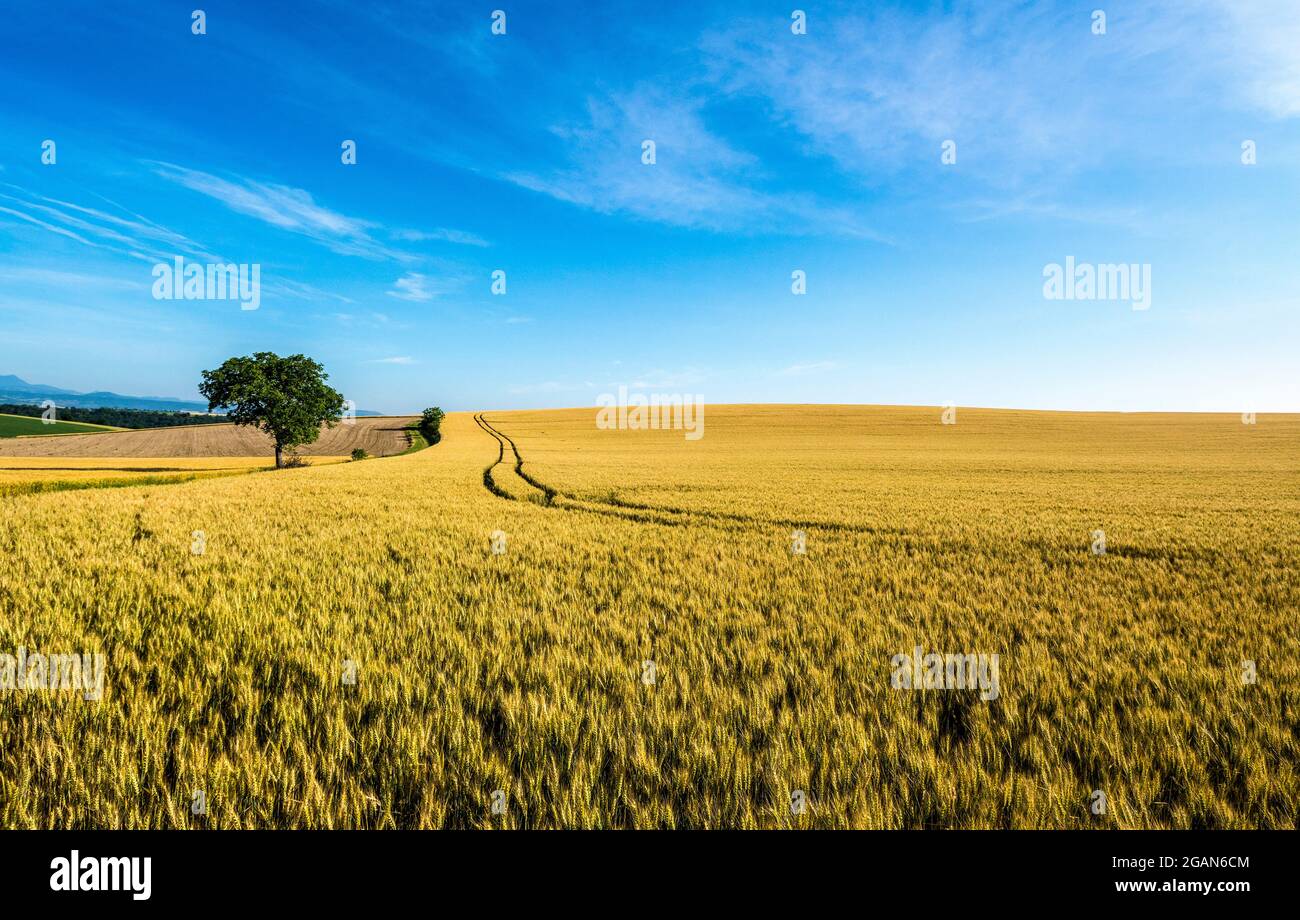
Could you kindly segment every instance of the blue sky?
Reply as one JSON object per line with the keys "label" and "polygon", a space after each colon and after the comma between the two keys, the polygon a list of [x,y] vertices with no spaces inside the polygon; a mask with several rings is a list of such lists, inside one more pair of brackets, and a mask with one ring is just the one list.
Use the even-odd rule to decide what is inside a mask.
{"label": "blue sky", "polygon": [[[844,402],[1056,408],[1294,411],[1300,409],[1300,6],[1287,0],[1118,3],[805,3],[807,34],[791,33],[791,3],[429,3],[320,3],[307,13],[268,3],[205,2],[206,35],[191,32],[191,3],[31,4],[6,10],[0,49],[0,372],[74,389],[195,398],[200,370],[252,351],[304,352],[324,362],[336,386],[363,408],[391,411],[592,405],[619,385],[727,402]],[[262,306],[152,298],[153,264],[173,258],[261,264]],[[1071,256],[1080,262],[1150,264],[1152,303],[1044,299],[1043,268]],[[505,9],[506,35],[492,35],[491,11]],[[806,271],[807,294],[791,293],[791,271]],[[357,165],[340,162],[345,139],[357,141]],[[491,273],[506,271],[507,294],[491,294]],[[1093,34],[1093,8],[1106,10],[1106,34]],[[45,139],[56,141],[56,164],[40,162]],[[1242,164],[1243,141],[1254,140],[1258,162]],[[642,163],[643,140],[656,141],[656,163]],[[944,141],[956,142],[956,163],[940,162]]]}

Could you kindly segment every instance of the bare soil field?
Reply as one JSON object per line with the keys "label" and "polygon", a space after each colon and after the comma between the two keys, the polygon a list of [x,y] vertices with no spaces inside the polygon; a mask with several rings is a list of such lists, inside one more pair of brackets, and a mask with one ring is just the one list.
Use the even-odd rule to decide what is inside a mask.
{"label": "bare soil field", "polygon": [[[0,457],[92,457],[97,458],[274,457],[274,444],[268,435],[254,428],[229,425],[198,425],[192,426],[52,437],[12,438],[0,441]],[[344,456],[361,447],[373,456],[386,456],[401,453],[408,448],[408,439],[404,427],[418,421],[417,417],[359,417],[352,423],[322,429],[319,439],[298,452],[305,456]]]}

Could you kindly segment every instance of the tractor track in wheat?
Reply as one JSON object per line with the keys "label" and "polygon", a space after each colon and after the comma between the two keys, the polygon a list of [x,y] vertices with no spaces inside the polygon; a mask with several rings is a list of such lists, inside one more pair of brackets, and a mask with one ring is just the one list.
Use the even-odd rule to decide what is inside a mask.
{"label": "tractor track in wheat", "polygon": [[491,473],[497,466],[505,464],[505,449],[508,445],[514,457],[513,472],[525,483],[537,492],[535,500],[544,505],[563,510],[610,516],[643,523],[667,526],[700,525],[705,524],[728,530],[751,529],[755,527],[778,527],[796,530],[832,531],[876,535],[909,536],[905,531],[895,528],[884,528],[835,522],[761,518],[733,513],[699,509],[687,509],[657,506],[614,499],[605,501],[581,497],[546,484],[524,470],[524,460],[516,443],[511,437],[488,421],[483,413],[476,413],[474,419],[480,428],[497,440],[499,447],[498,459],[484,471],[484,485],[497,496],[511,500],[518,500],[499,487]]}

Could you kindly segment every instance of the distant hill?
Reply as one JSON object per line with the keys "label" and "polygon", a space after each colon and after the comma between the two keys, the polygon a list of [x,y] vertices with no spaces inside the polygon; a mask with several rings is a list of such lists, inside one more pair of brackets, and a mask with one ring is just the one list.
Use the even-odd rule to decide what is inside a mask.
{"label": "distant hill", "polygon": [[[142,397],[119,394],[108,391],[99,391],[84,393],[42,384],[30,383],[14,375],[0,375],[0,403],[39,404],[48,398],[61,407],[88,408],[121,408],[178,412],[207,413],[208,403],[164,397]],[[383,413],[371,410],[357,410],[357,416],[379,416]]]}
{"label": "distant hill", "polygon": [[74,391],[64,390],[59,388],[38,384],[31,384],[14,375],[0,375],[0,393],[28,393],[46,395],[70,394],[75,395]]}

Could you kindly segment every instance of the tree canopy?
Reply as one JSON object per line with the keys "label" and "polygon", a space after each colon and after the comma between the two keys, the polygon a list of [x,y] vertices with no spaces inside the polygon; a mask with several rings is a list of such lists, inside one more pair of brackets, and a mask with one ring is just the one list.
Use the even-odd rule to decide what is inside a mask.
{"label": "tree canopy", "polygon": [[343,395],[327,385],[328,376],[321,364],[301,354],[282,357],[270,352],[258,352],[251,356],[230,358],[217,369],[203,371],[199,391],[209,402],[209,411],[225,410],[228,418],[237,425],[251,425],[259,428],[274,438],[277,468],[283,467],[283,450],[311,443],[317,439],[322,423],[331,427],[341,419],[345,406]]}

